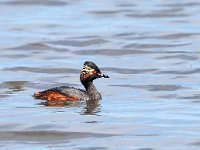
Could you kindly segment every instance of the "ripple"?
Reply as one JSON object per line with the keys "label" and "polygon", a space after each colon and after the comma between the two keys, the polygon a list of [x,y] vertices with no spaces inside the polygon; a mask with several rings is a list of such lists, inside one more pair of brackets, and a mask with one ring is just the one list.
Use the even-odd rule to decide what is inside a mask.
{"label": "ripple", "polygon": [[115,6],[120,7],[125,7],[125,8],[130,7],[133,8],[131,7],[136,7],[137,5],[130,2],[129,4],[128,1],[125,3],[118,4]]}
{"label": "ripple", "polygon": [[24,54],[2,54],[0,57],[3,58],[16,59],[21,59],[30,57],[30,55],[26,54],[28,55]]}
{"label": "ripple", "polygon": [[119,33],[114,35],[114,36],[121,37],[133,36],[137,34],[136,33],[132,33],[128,32],[129,33]]}
{"label": "ripple", "polygon": [[109,72],[113,72],[121,74],[135,74],[148,73],[157,71],[159,69],[134,69],[120,68],[109,67],[105,67],[101,69]]}
{"label": "ripple", "polygon": [[159,57],[156,59],[163,59],[161,60],[166,59],[173,59],[178,60],[176,59],[187,60],[197,60],[200,58],[198,56],[194,56],[181,54],[180,55],[166,56]]}
{"label": "ripple", "polygon": [[45,73],[58,74],[65,73],[63,74],[70,73],[79,73],[80,71],[80,69],[64,68],[51,68],[53,67],[49,68],[42,68],[26,67],[12,67],[10,68],[5,68],[2,70],[7,71],[24,71],[28,72],[41,73]]}
{"label": "ripple", "polygon": [[138,137],[142,136],[140,137],[144,136],[146,137],[147,136],[159,136],[161,134],[134,134],[134,136],[140,136]]}
{"label": "ripple", "polygon": [[175,94],[169,94],[165,95],[157,96],[157,98],[170,99],[177,98],[177,95]]}
{"label": "ripple", "polygon": [[2,99],[8,97],[12,95],[16,92],[18,92],[26,90],[25,86],[26,87],[28,83],[28,81],[8,81],[6,82],[0,83],[1,92],[0,93],[0,99]]}
{"label": "ripple", "polygon": [[74,132],[68,132],[50,131],[0,131],[0,140],[3,141],[31,141],[42,142],[59,141],[75,139],[87,138],[92,137],[99,138],[103,138],[112,136],[114,135],[108,134],[92,133]]}
{"label": "ripple", "polygon": [[168,9],[161,8],[160,10],[156,10],[151,12],[136,12],[127,14],[126,16],[130,17],[139,18],[172,18],[177,17],[175,18],[180,17],[178,18],[183,17],[189,16],[190,15],[185,13],[183,8],[179,7],[172,7],[170,8],[166,8]]}
{"label": "ripple", "polygon": [[138,14],[140,13],[136,14],[137,13],[133,14],[127,14],[128,17],[139,18],[169,18],[174,17],[172,18],[178,17],[176,18],[181,17],[185,17],[189,16],[189,14],[183,13],[177,13],[167,12],[169,13],[163,12],[164,13],[157,12],[153,12],[155,13],[142,13]]}
{"label": "ripple", "polygon": [[[171,34],[168,34],[155,37],[155,38],[160,39],[176,39],[187,38],[192,36],[199,35],[199,33],[175,33]],[[153,36],[152,38],[154,38]]]}
{"label": "ripple", "polygon": [[88,46],[100,44],[108,42],[108,41],[101,39],[91,39],[89,40],[65,40],[53,41],[47,42],[49,43],[57,45],[70,46],[79,47]]}
{"label": "ripple", "polygon": [[170,74],[183,75],[196,74],[200,73],[200,68],[196,68],[196,69],[184,71],[176,71],[178,70],[174,71],[176,70],[164,71],[158,71],[157,74]]}
{"label": "ripple", "polygon": [[95,50],[79,50],[74,52],[75,54],[82,55],[99,55],[114,56],[128,55],[143,54],[148,53],[152,53],[152,52],[141,50],[124,49],[123,49],[99,49]]}
{"label": "ripple", "polygon": [[[130,55],[147,54],[179,54],[180,57],[185,57],[186,59],[195,58],[195,60],[199,58],[196,55],[200,53],[199,52],[195,52],[181,51],[174,51],[176,50],[170,51],[158,51],[148,50],[137,49],[139,50],[128,48],[124,49],[124,48],[122,49],[98,49],[82,50],[78,50],[73,52],[74,54],[79,55],[98,55],[113,56],[117,56]],[[141,44],[139,47],[142,48],[140,47],[144,48]],[[183,54],[187,54],[188,55],[183,55]],[[195,55],[195,56],[191,56],[191,55]],[[148,47],[147,44],[146,47]],[[161,44],[160,47],[162,47]],[[176,46],[178,46],[177,44]],[[165,57],[164,55],[163,57]],[[162,58],[161,56],[160,58]]]}
{"label": "ripple", "polygon": [[200,94],[194,94],[191,96],[182,96],[177,98],[182,99],[193,99],[194,101],[194,99],[199,100],[200,100]]}
{"label": "ripple", "polygon": [[153,148],[138,148],[140,149],[135,149],[138,150],[156,150]]}
{"label": "ripple", "polygon": [[44,0],[40,1],[42,0],[19,0],[17,1],[12,1],[4,2],[0,2],[0,5],[3,5],[1,4],[6,5],[18,6],[21,5],[37,5],[41,6],[39,5],[46,6],[63,6],[67,4],[66,2],[58,0],[48,0],[42,1]]}
{"label": "ripple", "polygon": [[9,95],[4,94],[0,94],[0,99],[4,99],[3,98],[9,97]]}
{"label": "ripple", "polygon": [[129,44],[123,47],[126,48],[140,48],[144,49],[153,48],[166,48],[177,47],[190,45],[190,43],[176,44],[144,44],[132,43],[134,44]]}
{"label": "ripple", "polygon": [[188,2],[184,3],[179,3],[165,4],[161,6],[165,6],[174,7],[180,6],[178,7],[186,7],[187,6],[188,7],[195,6],[199,7],[200,5],[200,3],[198,2]]}
{"label": "ripple", "polygon": [[184,89],[186,88],[179,85],[109,85],[112,86],[117,86],[122,87],[135,88],[144,89],[150,91],[159,91],[157,92],[162,91],[175,91],[183,89]]}
{"label": "ripple", "polygon": [[100,11],[91,11],[88,13],[99,15],[113,15],[119,13],[119,11],[113,10],[100,10],[102,11],[98,10]]}
{"label": "ripple", "polygon": [[145,33],[145,35],[143,34],[139,34],[139,35],[135,33],[120,33],[122,34],[117,34],[113,36],[120,37],[126,39],[130,39],[128,40],[135,39],[156,39],[161,40],[159,39],[166,40],[170,40],[174,39],[178,40],[176,39],[188,38],[190,37],[199,35],[199,33],[175,33],[160,35],[151,35],[151,33]]}
{"label": "ripple", "polygon": [[189,145],[194,146],[198,146],[199,148],[200,144],[200,141],[195,142],[189,143]]}
{"label": "ripple", "polygon": [[62,49],[50,46],[46,44],[42,43],[29,43],[31,44],[27,44],[11,48],[8,49],[13,50],[46,50],[61,51],[67,51],[67,49]]}
{"label": "ripple", "polygon": [[0,84],[0,87],[3,88],[8,88],[13,91],[17,92],[18,91],[22,91],[26,89],[24,88],[25,86],[28,82],[29,81],[6,81],[8,82],[4,82]]}

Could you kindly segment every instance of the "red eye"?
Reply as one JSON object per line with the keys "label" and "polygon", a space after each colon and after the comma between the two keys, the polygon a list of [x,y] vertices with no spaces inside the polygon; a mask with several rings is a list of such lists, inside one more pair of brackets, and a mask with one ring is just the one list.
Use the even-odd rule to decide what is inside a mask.
{"label": "red eye", "polygon": [[94,68],[93,73],[94,74],[98,73],[97,72]]}

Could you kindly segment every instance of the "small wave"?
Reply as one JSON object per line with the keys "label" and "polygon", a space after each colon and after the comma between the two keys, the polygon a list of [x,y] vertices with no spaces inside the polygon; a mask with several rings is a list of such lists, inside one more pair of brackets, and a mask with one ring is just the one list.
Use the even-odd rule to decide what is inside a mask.
{"label": "small wave", "polygon": [[124,87],[135,88],[144,89],[150,91],[159,91],[157,92],[162,91],[175,91],[180,90],[186,88],[179,85],[109,85],[112,86],[117,86]]}
{"label": "small wave", "polygon": [[74,132],[68,132],[50,131],[0,131],[0,140],[3,141],[29,141],[42,142],[59,141],[75,139],[85,138],[92,137],[99,138],[103,138],[112,136],[114,135],[108,134],[92,133]]}
{"label": "small wave", "polygon": [[42,0],[19,0],[17,1],[1,2],[0,1],[0,5],[10,5],[14,6],[25,5],[32,5],[30,6],[35,5],[50,6],[62,6],[67,5],[67,3],[63,1],[57,0],[48,0],[42,1],[44,0],[40,1]]}
{"label": "small wave", "polygon": [[67,46],[79,47],[88,46],[100,44],[108,42],[109,41],[107,41],[103,39],[92,39],[88,40],[65,40],[51,41],[47,43],[58,45]]}
{"label": "small wave", "polygon": [[31,43],[27,44],[11,48],[8,49],[13,50],[46,50],[61,51],[66,51],[68,50],[64,49],[53,47],[43,43]]}
{"label": "small wave", "polygon": [[104,70],[108,72],[113,72],[121,74],[135,74],[148,73],[157,71],[159,69],[135,69],[121,68],[109,67],[105,67],[101,69]]}
{"label": "small wave", "polygon": [[126,49],[98,49],[96,50],[79,50],[74,52],[75,54],[82,55],[100,55],[113,56],[117,56],[128,55],[141,54],[150,53],[152,52],[142,50],[138,50]]}
{"label": "small wave", "polygon": [[144,49],[155,48],[166,48],[177,47],[190,45],[190,43],[176,44],[147,44],[149,43],[145,44],[141,44],[133,43],[134,44],[129,44],[123,47],[126,48],[140,48]]}
{"label": "small wave", "polygon": [[59,73],[57,74],[66,73],[79,73],[80,71],[79,69],[65,68],[42,68],[26,67],[14,67],[10,68],[5,68],[2,70],[9,71],[24,71],[28,72],[41,73],[48,73],[55,74]]}
{"label": "small wave", "polygon": [[155,74],[169,74],[182,75],[196,74],[200,73],[200,68],[195,68],[197,69],[182,71],[173,70],[165,71],[159,71]]}

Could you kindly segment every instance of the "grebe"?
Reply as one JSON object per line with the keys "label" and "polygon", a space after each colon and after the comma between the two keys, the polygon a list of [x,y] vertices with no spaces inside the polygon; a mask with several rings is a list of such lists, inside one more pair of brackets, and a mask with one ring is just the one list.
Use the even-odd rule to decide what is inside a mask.
{"label": "grebe", "polygon": [[86,100],[90,100],[92,99],[97,100],[101,99],[101,95],[100,94],[97,90],[93,82],[93,80],[100,78],[109,78],[109,76],[101,73],[100,69],[98,68],[96,64],[90,61],[86,61],[84,64],[80,74],[80,80],[83,85],[85,88],[85,90],[79,89],[73,87],[63,86],[57,87],[34,93],[34,98],[39,99],[50,101],[67,101]]}

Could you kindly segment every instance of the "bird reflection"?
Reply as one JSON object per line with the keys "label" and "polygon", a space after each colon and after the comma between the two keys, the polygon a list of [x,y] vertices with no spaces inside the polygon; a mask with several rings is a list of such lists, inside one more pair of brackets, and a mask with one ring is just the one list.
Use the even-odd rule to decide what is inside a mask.
{"label": "bird reflection", "polygon": [[99,111],[100,113],[100,107],[99,100],[95,100],[91,99],[91,100],[86,101],[86,107],[83,109],[85,109],[83,113],[85,115],[96,115]]}
{"label": "bird reflection", "polygon": [[80,107],[81,104],[76,101],[60,101],[56,100],[58,101],[46,101],[39,103],[42,105],[49,107],[68,107],[66,106],[73,107]]}
{"label": "bird reflection", "polygon": [[81,114],[86,115],[97,115],[100,111],[100,107],[99,100],[95,100],[91,99],[92,100],[83,101],[85,102],[81,101],[57,101],[59,100],[53,101],[44,101],[39,103],[39,105],[43,105],[47,107],[78,107],[82,108]]}
{"label": "bird reflection", "polygon": [[24,88],[26,83],[28,82],[26,81],[8,81],[10,82],[5,82],[5,84],[7,84],[9,89],[13,91],[13,92],[17,92],[25,90],[25,88]]}
{"label": "bird reflection", "polygon": [[3,98],[11,96],[13,93],[22,91],[26,90],[25,88],[27,83],[29,82],[26,81],[6,81],[8,82],[4,82],[0,84],[1,89],[3,90],[0,94],[0,99]]}

